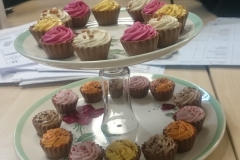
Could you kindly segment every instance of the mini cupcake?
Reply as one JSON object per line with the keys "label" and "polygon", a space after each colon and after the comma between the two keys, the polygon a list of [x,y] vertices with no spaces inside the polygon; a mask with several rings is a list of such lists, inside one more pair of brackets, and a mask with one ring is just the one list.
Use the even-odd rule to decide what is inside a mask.
{"label": "mini cupcake", "polygon": [[174,17],[178,19],[178,21],[182,24],[181,28],[181,32],[180,32],[181,34],[184,29],[188,15],[188,10],[187,12],[186,8],[181,5],[173,4],[167,4],[165,5],[155,12],[155,14],[162,15],[169,15]]}
{"label": "mini cupcake", "polygon": [[204,121],[205,117],[205,113],[202,108],[195,106],[184,106],[184,107],[179,109],[174,115],[174,120],[181,120],[187,122],[191,124],[196,128],[198,133],[202,130],[202,128]]}
{"label": "mini cupcake", "polygon": [[134,24],[125,30],[123,35],[120,39],[122,45],[129,56],[133,56],[146,53],[148,52],[155,51],[157,48],[158,38],[159,40],[158,32],[150,26],[148,25],[142,24],[139,22],[135,22]]}
{"label": "mini cupcake", "polygon": [[154,98],[159,101],[164,101],[169,100],[172,96],[174,91],[175,85],[175,83],[171,80],[167,78],[160,78],[153,80],[150,84],[150,90]]}
{"label": "mini cupcake", "polygon": [[73,1],[67,4],[64,8],[65,11],[69,14],[72,19],[72,27],[76,28],[79,27],[84,27],[87,23],[91,13],[89,6],[87,4],[80,0],[76,0],[78,1]]}
{"label": "mini cupcake", "polygon": [[194,144],[197,132],[195,128],[195,127],[190,124],[183,121],[176,121],[169,124],[169,125],[165,127],[164,131],[163,129],[163,134],[168,136],[174,139],[174,140],[178,145],[177,153],[178,152],[186,152],[192,149],[192,148]]}
{"label": "mini cupcake", "polygon": [[111,37],[105,30],[95,29],[85,29],[87,30],[82,30],[81,33],[79,33],[77,37],[74,38],[73,43],[72,45],[78,56],[81,61],[88,61],[105,60],[107,59],[111,42]]}
{"label": "mini cupcake", "polygon": [[37,23],[32,26],[30,26],[29,30],[32,35],[38,44],[39,44],[40,46],[39,41],[46,32],[55,26],[63,25],[62,21],[58,18],[52,18],[48,17],[46,18],[40,19]]}
{"label": "mini cupcake", "polygon": [[53,96],[52,101],[52,102],[54,105],[57,111],[61,114],[65,114],[75,112],[76,110],[77,103],[79,98],[77,94],[73,91],[71,90],[63,89]]}
{"label": "mini cupcake", "polygon": [[167,47],[177,42],[180,32],[182,24],[181,26],[181,24],[176,18],[168,15],[161,15],[163,16],[159,16],[151,18],[148,22],[148,25],[152,26],[155,30],[157,30],[159,34],[158,47],[161,48]]}
{"label": "mini cupcake", "polygon": [[36,130],[38,135],[41,136],[45,133],[50,129],[59,128],[61,125],[62,120],[60,116],[56,111],[52,110],[47,110],[39,113],[33,117],[32,122]]}
{"label": "mini cupcake", "polygon": [[85,83],[80,87],[80,91],[85,101],[85,102],[89,103],[93,103],[98,102],[102,100],[102,96],[103,94],[101,85],[99,81],[90,81]]}
{"label": "mini cupcake", "polygon": [[149,81],[146,77],[142,76],[132,76],[134,77],[130,77],[129,88],[131,97],[136,98],[143,98],[147,95],[149,90],[149,86],[150,82]]}
{"label": "mini cupcake", "polygon": [[177,93],[175,94],[174,99],[174,103],[178,106],[176,107],[180,108],[184,106],[191,105],[201,107],[202,97],[202,93],[198,90],[196,88],[186,87],[184,88]]}
{"label": "mini cupcake", "polygon": [[138,22],[143,22],[144,20],[142,16],[141,12],[145,5],[151,1],[149,0],[130,0],[128,3],[126,10],[127,10],[127,11],[134,21],[135,22],[140,21]]}
{"label": "mini cupcake", "polygon": [[150,2],[146,4],[141,12],[141,14],[143,18],[145,23],[147,23],[150,19],[151,18],[153,17],[154,13],[164,5],[167,3],[161,1],[155,0],[151,0]]}
{"label": "mini cupcake", "polygon": [[45,133],[40,141],[40,144],[47,157],[51,159],[58,159],[63,158],[68,156],[69,151],[70,151],[73,138],[73,137],[72,133],[62,128],[54,128],[56,129],[51,129],[49,130]]}
{"label": "mini cupcake", "polygon": [[141,149],[143,153],[146,160],[174,160],[177,150],[178,146],[174,140],[171,137],[164,135],[157,134],[151,137],[143,144]]}
{"label": "mini cupcake", "polygon": [[103,158],[104,150],[99,145],[94,143],[95,142],[83,142],[81,143],[75,143],[72,147],[69,154],[69,160],[102,160]]}
{"label": "mini cupcake", "polygon": [[57,26],[52,28],[43,35],[39,42],[45,52],[50,59],[64,59],[69,58],[75,54],[72,53],[74,53],[72,45],[73,37],[74,39],[75,35],[72,30],[63,26]]}
{"label": "mini cupcake", "polygon": [[92,12],[95,18],[99,25],[108,25],[117,24],[117,21],[118,19],[121,6],[115,1],[113,0],[103,0],[97,4],[92,8]]}
{"label": "mini cupcake", "polygon": [[111,97],[114,98],[118,98],[122,96],[123,94],[123,80],[121,79],[111,79],[113,80],[109,80],[109,92]]}
{"label": "mini cupcake", "polygon": [[72,23],[72,19],[71,18],[67,12],[61,9],[59,9],[55,7],[54,8],[47,10],[45,10],[41,13],[40,18],[50,17],[53,18],[57,18],[61,19],[62,23],[63,21],[64,26],[69,27],[70,27]]}
{"label": "mini cupcake", "polygon": [[139,146],[138,146],[133,142],[129,140],[118,140],[113,142],[109,145],[107,147],[105,150],[105,152],[104,156],[105,160],[114,160],[118,159],[133,160],[139,160],[139,159],[141,155],[141,150]]}

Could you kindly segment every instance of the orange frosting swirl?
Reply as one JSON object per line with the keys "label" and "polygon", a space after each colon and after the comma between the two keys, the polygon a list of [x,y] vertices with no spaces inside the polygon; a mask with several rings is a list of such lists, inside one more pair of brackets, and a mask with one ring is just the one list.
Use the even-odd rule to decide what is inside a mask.
{"label": "orange frosting swirl", "polygon": [[189,139],[187,138],[194,136],[192,135],[196,134],[196,130],[195,127],[194,127],[190,124],[183,121],[177,121],[170,123],[164,130],[164,134],[165,134],[176,140],[180,140]]}
{"label": "orange frosting swirl", "polygon": [[150,88],[151,86],[152,90],[154,90],[156,92],[164,91],[168,91],[172,89],[175,85],[174,82],[166,78],[160,78],[155,80],[151,83]]}
{"label": "orange frosting swirl", "polygon": [[43,134],[42,140],[41,138],[41,143],[42,143],[44,147],[55,148],[66,144],[70,142],[69,141],[72,139],[72,135],[71,132],[68,131],[62,128],[54,128],[56,129],[52,129],[48,130],[45,134]]}
{"label": "orange frosting swirl", "polygon": [[90,81],[86,83],[81,86],[80,90],[85,93],[91,93],[102,92],[102,88],[100,82],[98,81]]}

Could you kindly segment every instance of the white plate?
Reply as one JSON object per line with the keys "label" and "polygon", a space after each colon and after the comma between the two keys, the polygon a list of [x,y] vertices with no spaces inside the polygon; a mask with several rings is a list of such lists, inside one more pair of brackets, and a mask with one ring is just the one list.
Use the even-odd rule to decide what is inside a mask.
{"label": "white plate", "polygon": [[[203,130],[197,135],[195,143],[193,147],[189,152],[178,154],[177,153],[176,160],[193,160],[206,158],[217,146],[221,140],[225,131],[226,122],[224,113],[218,101],[208,93],[200,87],[194,84],[177,78],[159,75],[142,74],[151,80],[160,77],[168,77],[176,83],[174,94],[184,87],[187,86],[197,88],[203,92],[202,101],[202,107],[206,113],[206,118],[203,126]],[[99,78],[93,78],[91,79],[81,80],[58,89],[42,98],[30,107],[21,117],[17,125],[14,136],[14,145],[17,153],[21,159],[28,160],[43,160],[47,158],[39,144],[40,138],[37,134],[32,124],[32,118],[39,112],[49,109],[55,109],[51,101],[52,96],[60,90],[64,88],[71,89],[77,93],[80,97],[78,105],[84,105],[85,103],[79,91],[79,87],[84,83],[90,80],[95,80]],[[150,92],[144,99],[132,99],[132,106],[140,125],[137,137],[137,144],[141,146],[143,142],[147,140],[151,136],[158,133],[162,133],[164,127],[174,120],[171,117],[173,110],[167,111],[162,111],[159,106],[161,106],[162,102],[155,101]],[[102,116],[94,119],[92,124],[85,126],[81,126],[74,124],[69,125],[64,122],[63,121],[61,127],[73,132],[74,138],[74,143],[79,138],[85,141],[88,140],[92,140],[99,144],[105,148],[107,143],[101,131],[100,127],[102,120]],[[96,108],[103,108],[103,102],[91,104]],[[172,99],[163,103],[173,103]],[[143,155],[140,160],[144,160]]]}
{"label": "white plate", "polygon": [[[76,55],[76,53],[73,57],[63,60],[52,60],[47,57],[45,53],[37,44],[30,32],[26,31],[20,34],[16,39],[14,43],[15,49],[24,56],[29,58],[40,63],[51,66],[70,69],[96,69],[107,68],[120,67],[132,65],[141,63],[152,60],[157,58],[162,57],[177,50],[186,44],[200,32],[202,28],[203,24],[201,19],[196,15],[192,13],[189,13],[187,21],[185,27],[184,32],[180,36],[178,40],[175,44],[165,48],[156,50],[157,51],[150,52],[140,55],[129,57],[126,53],[121,44],[119,40],[122,35],[124,30],[130,25],[134,23],[124,8],[120,13],[120,17],[122,17],[118,19],[118,25],[106,26],[98,26],[96,21],[89,21],[87,25],[88,28],[95,27],[108,31],[112,37],[112,41],[110,49],[108,58],[107,60],[91,61],[81,61]],[[76,32],[79,32],[80,29],[77,29]]]}

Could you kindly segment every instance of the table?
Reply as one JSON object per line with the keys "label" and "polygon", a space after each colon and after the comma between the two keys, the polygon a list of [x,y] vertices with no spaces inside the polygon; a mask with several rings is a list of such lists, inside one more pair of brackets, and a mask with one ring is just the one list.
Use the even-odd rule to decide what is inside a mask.
{"label": "table", "polygon": [[[70,83],[72,81],[51,83],[20,87],[16,84],[0,85],[0,105],[1,103],[0,112],[0,159],[6,159],[13,160],[18,159],[17,155],[14,150],[13,143],[13,134],[17,123],[24,111],[38,100],[50,92],[62,86]],[[227,88],[221,88],[215,89],[216,85],[220,86],[225,82],[231,82],[232,78],[237,70],[237,68],[228,74],[226,72],[232,68],[226,69],[214,68],[210,67],[210,76],[208,72],[208,67],[204,66],[167,66],[165,72],[166,75],[178,77],[194,83],[200,86],[206,90],[212,95],[216,94],[223,106],[229,107],[230,103],[233,106],[238,103],[234,103],[237,98],[238,89],[232,89],[234,82],[224,86],[230,86]],[[68,3],[68,0],[35,0],[26,2],[15,7],[14,12],[8,16],[8,22],[10,26],[15,26],[37,20],[41,11],[47,8],[54,7],[61,7]],[[236,155],[240,152],[235,151],[232,146],[236,147],[240,144],[237,141],[237,127],[232,125],[237,121],[237,109],[235,109],[233,113],[229,110],[225,109],[227,117],[229,132],[232,138],[235,136],[235,141],[231,141],[227,131],[222,140],[218,146],[205,160],[234,160],[238,158]],[[210,20],[214,19],[216,17],[204,9],[202,5],[197,1],[191,0],[178,0],[177,3],[186,6],[187,9],[201,17],[205,24]],[[232,93],[235,95],[228,99],[225,93],[220,94],[218,93],[225,89],[226,89],[227,93]],[[128,0],[117,0],[122,6],[126,6]],[[90,7],[98,1],[94,0],[89,1],[85,0]],[[219,76],[230,76],[222,79],[224,80],[219,80]],[[232,97],[236,97],[235,101],[231,101]],[[230,113],[235,114],[231,118]],[[216,82],[212,86],[212,81]]]}

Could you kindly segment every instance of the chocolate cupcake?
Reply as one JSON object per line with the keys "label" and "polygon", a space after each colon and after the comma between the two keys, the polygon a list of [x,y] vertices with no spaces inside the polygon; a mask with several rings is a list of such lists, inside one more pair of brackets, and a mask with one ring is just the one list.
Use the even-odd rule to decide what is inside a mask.
{"label": "chocolate cupcake", "polygon": [[99,81],[90,81],[85,83],[80,87],[80,91],[85,101],[85,102],[90,103],[94,103],[98,102],[102,100],[102,97],[103,93],[101,85]]}
{"label": "chocolate cupcake", "polygon": [[129,88],[130,93],[131,97],[136,98],[143,98],[147,95],[149,90],[149,86],[150,82],[149,81],[146,77],[142,76],[132,76],[134,77],[130,77]]}

